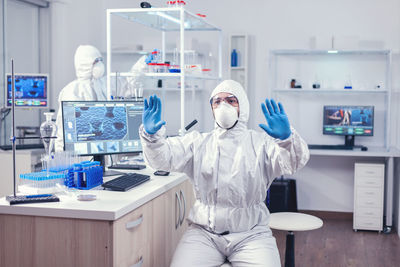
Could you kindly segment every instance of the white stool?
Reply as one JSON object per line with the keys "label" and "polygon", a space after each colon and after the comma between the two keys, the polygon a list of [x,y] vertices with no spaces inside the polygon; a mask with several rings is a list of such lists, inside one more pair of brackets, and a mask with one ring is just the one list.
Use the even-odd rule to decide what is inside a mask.
{"label": "white stool", "polygon": [[317,229],[323,226],[323,221],[318,217],[302,213],[290,212],[279,212],[275,213],[270,213],[270,228],[278,230],[284,230],[289,232],[286,238],[285,263],[285,267],[295,267],[294,252],[294,235],[293,231],[305,231]]}

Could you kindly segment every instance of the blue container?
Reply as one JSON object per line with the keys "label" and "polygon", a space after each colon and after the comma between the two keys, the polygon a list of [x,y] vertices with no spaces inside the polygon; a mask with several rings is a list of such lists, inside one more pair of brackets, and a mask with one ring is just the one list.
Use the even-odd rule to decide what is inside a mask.
{"label": "blue container", "polygon": [[237,67],[238,65],[238,56],[236,50],[237,49],[233,49],[233,51],[231,53],[231,67]]}

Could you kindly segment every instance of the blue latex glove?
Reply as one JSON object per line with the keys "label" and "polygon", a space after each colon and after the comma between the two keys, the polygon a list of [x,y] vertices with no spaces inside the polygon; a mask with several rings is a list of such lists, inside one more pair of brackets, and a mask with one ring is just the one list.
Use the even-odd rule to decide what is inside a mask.
{"label": "blue latex glove", "polygon": [[149,101],[149,103],[146,98],[144,101],[144,111],[142,117],[142,122],[144,126],[145,131],[149,134],[155,134],[162,126],[166,124],[166,122],[165,121],[161,121],[161,100],[155,94],[154,96],[150,96]]}
{"label": "blue latex glove", "polygon": [[[146,58],[145,60],[146,64],[151,63],[154,59],[153,55],[151,52]],[[159,50],[155,49],[152,51],[155,52]]]}
{"label": "blue latex glove", "polygon": [[[267,98],[264,105],[262,102],[261,107],[267,122],[269,125],[262,124],[258,124],[266,133],[275,138],[278,138],[282,140],[288,138],[291,134],[290,126],[288,118],[281,103],[276,104],[276,103],[272,98],[270,102]],[[278,107],[279,104],[279,109]]]}

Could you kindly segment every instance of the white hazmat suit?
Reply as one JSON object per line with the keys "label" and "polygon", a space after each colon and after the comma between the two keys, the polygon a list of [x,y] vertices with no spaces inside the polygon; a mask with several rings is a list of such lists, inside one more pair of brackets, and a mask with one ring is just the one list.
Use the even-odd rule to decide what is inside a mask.
{"label": "white hazmat suit", "polygon": [[304,166],[310,157],[306,143],[292,127],[291,134],[286,140],[275,139],[265,133],[247,129],[246,125],[249,117],[249,103],[245,92],[240,84],[229,79],[218,85],[212,93],[211,98],[221,92],[231,93],[238,98],[240,112],[238,121],[234,127],[228,130],[221,128],[216,124],[214,130],[208,133],[191,132],[182,137],[164,138],[165,126],[153,135],[147,134],[142,124],[140,132],[145,160],[154,169],[182,172],[189,176],[194,187],[196,201],[190,212],[188,219],[190,226],[177,247],[171,266],[219,266],[227,259],[235,266],[281,266],[275,239],[269,227],[269,212],[264,202],[266,198],[267,191],[274,178],[288,174],[292,174]]}
{"label": "white hazmat suit", "polygon": [[[64,146],[63,141],[62,108],[61,103],[63,101],[97,101],[107,100],[107,91],[106,80],[104,73],[105,68],[102,60],[102,56],[96,47],[89,45],[80,45],[75,52],[74,61],[75,68],[77,79],[71,82],[61,90],[58,98],[59,106],[56,122],[57,126],[57,138],[55,142],[55,151],[62,151]],[[142,73],[146,65],[145,60],[146,56],[142,56],[131,68],[130,72]],[[129,92],[122,92],[124,97],[130,97]],[[120,85],[122,88],[127,81],[120,81]],[[129,82],[132,83],[135,78],[133,76]],[[101,60],[97,62],[100,58]]]}

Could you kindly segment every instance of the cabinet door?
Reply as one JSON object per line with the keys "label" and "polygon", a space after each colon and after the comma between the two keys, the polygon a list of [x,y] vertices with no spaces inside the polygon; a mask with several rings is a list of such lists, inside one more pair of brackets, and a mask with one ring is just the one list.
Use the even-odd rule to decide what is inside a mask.
{"label": "cabinet door", "polygon": [[165,214],[165,241],[166,239],[165,252],[167,265],[168,267],[170,263],[177,245],[180,239],[180,220],[183,209],[180,196],[179,195],[179,189],[182,185],[179,185],[165,193],[165,200],[164,204]]}
{"label": "cabinet door", "polygon": [[141,263],[143,264],[140,266],[151,266],[151,251],[152,229],[152,208],[153,202],[151,201],[114,222],[113,227],[113,265],[118,267],[131,266]]}
{"label": "cabinet door", "polygon": [[166,209],[166,205],[168,198],[169,191],[159,196],[153,200],[152,219],[152,239],[151,246],[152,262],[151,266],[165,267],[169,266],[169,261],[167,261],[166,250],[170,243],[166,235],[166,231],[170,229],[167,226],[167,218],[166,214],[171,211]]}
{"label": "cabinet door", "polygon": [[187,180],[181,185],[180,189],[179,187],[180,191],[181,200],[183,207],[183,212],[181,221],[180,230],[181,236],[185,232],[188,227],[187,217],[188,217],[190,211],[193,206],[195,201],[195,197],[194,190],[192,183],[188,180]]}
{"label": "cabinet door", "polygon": [[0,246],[0,266],[58,266],[62,267],[77,266],[94,266],[103,267],[111,266],[112,262],[111,247],[111,223],[107,221],[47,217],[18,215],[0,214],[0,239],[2,243]]}

